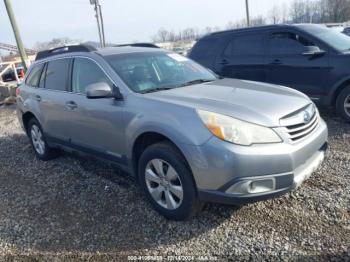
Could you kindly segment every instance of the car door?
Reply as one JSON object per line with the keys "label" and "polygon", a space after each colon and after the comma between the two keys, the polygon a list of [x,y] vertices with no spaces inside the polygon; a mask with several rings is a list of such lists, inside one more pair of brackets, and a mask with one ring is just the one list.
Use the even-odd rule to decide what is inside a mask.
{"label": "car door", "polygon": [[217,57],[216,62],[217,67],[215,71],[219,73],[221,76],[225,77],[259,81],[266,81],[265,53],[264,46],[265,37],[263,32],[251,32],[253,33],[232,34],[226,47],[221,54]]}
{"label": "car door", "polygon": [[71,106],[69,116],[66,120],[69,127],[69,135],[72,146],[84,151],[88,151],[117,162],[122,162],[125,148],[124,147],[125,138],[124,133],[123,116],[123,102],[113,98],[89,99],[86,96],[86,88],[91,84],[101,82],[105,82],[112,88],[114,87],[111,80],[97,63],[89,58],[78,57],[74,59],[72,71],[71,84],[71,95],[68,101],[64,101]]}
{"label": "car door", "polygon": [[38,103],[41,121],[45,133],[48,138],[63,143],[69,143],[69,136],[68,132],[69,126],[66,121],[69,111],[64,102],[68,100],[70,95],[68,91],[69,79],[69,73],[72,59],[68,58],[61,58],[47,62],[41,75],[39,86],[35,91],[35,99]]}
{"label": "car door", "polygon": [[312,39],[304,34],[292,31],[272,31],[269,36],[268,43],[269,54],[268,59],[269,69],[267,73],[267,82],[291,87],[312,96],[318,96],[327,88],[325,88],[329,81],[329,75],[330,71],[329,62],[329,55],[326,53],[316,56],[305,54],[309,47],[313,47],[326,50],[326,48],[317,43]]}

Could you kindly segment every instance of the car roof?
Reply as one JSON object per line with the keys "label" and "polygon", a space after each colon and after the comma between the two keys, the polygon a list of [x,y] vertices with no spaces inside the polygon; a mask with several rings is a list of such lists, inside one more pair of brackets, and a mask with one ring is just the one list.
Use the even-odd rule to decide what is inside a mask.
{"label": "car roof", "polygon": [[60,57],[64,57],[68,54],[72,56],[77,55],[81,56],[85,54],[87,55],[95,53],[101,56],[105,56],[121,54],[127,54],[141,52],[170,52],[163,49],[152,47],[144,47],[124,46],[110,47],[98,48],[87,45],[81,44],[83,45],[75,45],[59,47],[52,49],[38,52],[35,61],[49,60],[54,59]]}
{"label": "car roof", "polygon": [[244,32],[250,32],[267,30],[271,29],[286,28],[297,28],[304,29],[318,27],[325,27],[324,25],[316,24],[277,24],[273,25],[266,25],[251,27],[242,28],[226,30],[222,31],[214,32],[204,37],[204,38],[208,38],[217,36],[223,34],[237,33]]}

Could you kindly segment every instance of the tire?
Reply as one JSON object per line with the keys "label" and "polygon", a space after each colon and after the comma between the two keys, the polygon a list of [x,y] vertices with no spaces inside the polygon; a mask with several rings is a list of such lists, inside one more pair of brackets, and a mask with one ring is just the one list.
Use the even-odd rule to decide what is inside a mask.
{"label": "tire", "polygon": [[343,118],[346,122],[350,123],[350,86],[348,86],[341,91],[337,98],[336,102],[336,106],[337,114]]}
{"label": "tire", "polygon": [[38,121],[34,118],[32,118],[31,120],[30,118],[27,128],[27,133],[29,137],[30,141],[35,153],[38,158],[44,161],[47,161],[52,159],[58,156],[58,150],[53,148],[50,148],[45,138],[44,133],[41,126]]}
{"label": "tire", "polygon": [[[144,151],[139,160],[138,170],[139,181],[142,189],[155,210],[168,219],[180,221],[181,220],[186,220],[194,216],[196,213],[200,211],[202,205],[198,199],[195,185],[192,174],[188,166],[186,161],[177,148],[169,143],[161,142],[150,146]],[[154,193],[152,197],[151,191]]]}

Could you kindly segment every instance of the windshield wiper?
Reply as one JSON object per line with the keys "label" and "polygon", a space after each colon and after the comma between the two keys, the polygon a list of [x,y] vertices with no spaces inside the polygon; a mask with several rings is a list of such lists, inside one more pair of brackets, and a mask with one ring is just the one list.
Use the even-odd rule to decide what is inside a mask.
{"label": "windshield wiper", "polygon": [[210,82],[214,81],[214,79],[194,79],[196,80],[192,80],[184,83],[178,86],[182,87],[191,85],[203,83]]}
{"label": "windshield wiper", "polygon": [[160,91],[173,89],[175,87],[157,87],[159,88],[154,88],[141,91],[140,93],[143,94],[156,92]]}

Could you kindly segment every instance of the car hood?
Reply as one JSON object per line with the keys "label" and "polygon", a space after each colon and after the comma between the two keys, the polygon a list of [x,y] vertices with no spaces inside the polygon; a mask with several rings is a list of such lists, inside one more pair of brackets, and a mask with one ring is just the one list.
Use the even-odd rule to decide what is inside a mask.
{"label": "car hood", "polygon": [[293,89],[276,85],[257,82],[233,79],[221,79],[208,83],[199,84],[163,91],[148,94],[149,98],[160,100],[169,103],[169,102],[197,109],[205,110],[222,114],[253,123],[265,126],[274,127],[279,126],[279,120],[284,117],[297,111],[311,103],[311,100],[305,95]]}

